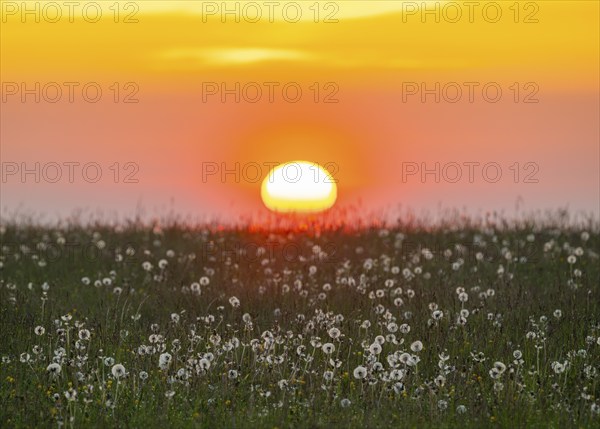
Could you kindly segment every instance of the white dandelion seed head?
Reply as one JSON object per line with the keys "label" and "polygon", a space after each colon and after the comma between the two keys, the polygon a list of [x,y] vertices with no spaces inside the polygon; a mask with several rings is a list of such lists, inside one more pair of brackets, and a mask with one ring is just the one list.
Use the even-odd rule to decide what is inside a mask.
{"label": "white dandelion seed head", "polygon": [[196,282],[194,282],[190,285],[190,289],[192,293],[196,295],[200,295],[201,293],[201,288],[200,283]]}
{"label": "white dandelion seed head", "polygon": [[381,345],[377,342],[375,342],[369,346],[369,352],[373,355],[378,355],[381,353],[382,349]]}
{"label": "white dandelion seed head", "polygon": [[162,353],[159,357],[159,368],[163,370],[167,369],[171,363],[172,359],[172,355],[168,353]]}
{"label": "white dandelion seed head", "polygon": [[323,352],[328,355],[332,354],[335,350],[335,348],[334,344],[330,343],[325,343],[324,345],[323,343],[322,350]]}
{"label": "white dandelion seed head", "polygon": [[124,366],[121,364],[116,364],[111,368],[111,372],[114,377],[118,379],[119,379],[125,376],[126,375],[126,371]]}
{"label": "white dandelion seed head", "polygon": [[403,379],[405,374],[403,370],[399,369],[395,369],[391,371],[390,370],[389,379],[395,381],[399,381]]}
{"label": "white dandelion seed head", "polygon": [[361,380],[365,378],[367,375],[367,369],[363,366],[359,365],[354,369],[353,374],[354,378]]}
{"label": "white dandelion seed head", "polygon": [[333,327],[329,329],[328,334],[332,339],[336,339],[340,337],[341,333],[341,332],[338,328],[334,327]]}
{"label": "white dandelion seed head", "polygon": [[393,391],[394,389],[395,394],[399,394],[403,392],[405,389],[404,385],[400,382],[396,382],[393,386]]}
{"label": "white dandelion seed head", "polygon": [[46,369],[49,373],[56,376],[59,375],[62,369],[60,365],[57,363],[52,363],[48,365]]}
{"label": "white dandelion seed head", "polygon": [[423,348],[423,344],[421,341],[417,340],[418,341],[415,341],[411,344],[410,349],[415,353],[421,352]]}
{"label": "white dandelion seed head", "polygon": [[199,362],[199,365],[202,370],[206,371],[209,369],[210,369],[211,364],[210,360],[206,358],[202,358]]}

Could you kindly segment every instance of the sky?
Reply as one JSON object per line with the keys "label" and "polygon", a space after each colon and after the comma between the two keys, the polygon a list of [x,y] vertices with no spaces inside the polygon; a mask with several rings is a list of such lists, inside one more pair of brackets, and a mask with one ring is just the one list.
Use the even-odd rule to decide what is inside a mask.
{"label": "sky", "polygon": [[157,1],[79,2],[70,7],[64,2],[0,2],[2,11],[0,68],[2,84],[0,160],[2,164],[1,214],[10,217],[17,213],[34,213],[47,219],[64,217],[78,209],[126,216],[143,211],[147,216],[174,212],[183,216],[233,218],[266,211],[260,197],[261,182],[273,165],[294,160],[314,161],[326,167],[337,183],[337,206],[357,206],[366,211],[393,211],[401,207],[435,212],[441,207],[480,213],[496,210],[508,213],[563,208],[600,215],[599,3],[594,1],[482,2],[352,1],[333,2]]}

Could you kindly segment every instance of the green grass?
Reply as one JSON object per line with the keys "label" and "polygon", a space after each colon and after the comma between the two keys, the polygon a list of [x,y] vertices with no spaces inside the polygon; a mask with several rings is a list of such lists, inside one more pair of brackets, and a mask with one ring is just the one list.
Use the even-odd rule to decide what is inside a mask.
{"label": "green grass", "polygon": [[[324,231],[319,234],[292,232],[252,232],[244,229],[212,231],[173,225],[161,230],[134,224],[118,229],[102,225],[47,227],[7,224],[2,227],[2,267],[0,271],[0,427],[269,427],[343,428],[408,427],[600,427],[600,415],[593,409],[600,404],[600,238],[596,227],[538,226],[527,224],[500,227],[467,225],[434,229],[402,228]],[[420,358],[416,366],[396,363],[402,374],[401,386],[390,380],[389,356],[403,353]],[[388,323],[408,324],[411,331],[386,338],[379,356],[368,351],[378,335],[389,335]],[[319,343],[333,342],[339,367],[333,368]],[[502,362],[506,368],[495,381],[489,373],[495,362]],[[51,376],[46,369],[53,359],[62,367],[59,376]],[[159,356],[167,351],[172,357],[169,367],[159,368]],[[123,364],[127,375],[117,379],[110,371],[117,364]],[[360,364],[369,370],[363,381],[352,374]],[[207,371],[198,366],[207,353],[214,355]],[[208,281],[196,294],[189,288],[204,276]],[[465,325],[456,323],[462,309],[470,311]],[[337,326],[343,336],[331,340],[328,331]],[[469,301],[461,302],[456,291],[464,287]],[[413,353],[411,343],[421,340],[424,350]],[[553,370],[553,361],[568,365],[564,372]],[[434,308],[444,312],[439,321],[431,321]],[[90,330],[90,339],[79,340],[79,331]],[[65,394],[71,388],[78,393],[71,402]],[[522,351],[522,363],[515,362],[514,351]],[[230,304],[230,297],[239,298],[239,308]],[[332,369],[332,379],[326,382],[323,373]],[[46,330],[42,336],[33,331],[38,325]],[[265,254],[256,255],[257,247],[264,246]],[[439,366],[441,352],[449,359]],[[153,265],[149,272],[143,268],[144,261]],[[143,382],[139,376],[143,370],[149,375]],[[350,399],[350,406],[342,407],[342,399]],[[319,256],[315,244],[328,254]],[[139,354],[140,346],[148,346],[145,354]],[[247,312],[252,323],[242,320]]]}

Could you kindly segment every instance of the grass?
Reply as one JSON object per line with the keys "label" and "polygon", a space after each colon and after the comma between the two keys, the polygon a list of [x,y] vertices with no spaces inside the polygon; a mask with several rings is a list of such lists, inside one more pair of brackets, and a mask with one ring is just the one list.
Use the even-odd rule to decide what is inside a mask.
{"label": "grass", "polygon": [[[258,427],[355,428],[370,427],[598,427],[600,423],[600,238],[597,225],[569,226],[562,224],[467,224],[427,229],[407,226],[309,231],[268,231],[245,228],[195,228],[174,224],[160,228],[133,223],[121,228],[100,224],[84,227],[76,224],[44,227],[31,224],[6,223],[1,227],[2,249],[0,276],[0,427]],[[56,376],[47,369],[53,361],[61,368]],[[354,377],[359,365],[367,371],[364,379]],[[330,356],[322,348],[327,342],[336,349]]]}

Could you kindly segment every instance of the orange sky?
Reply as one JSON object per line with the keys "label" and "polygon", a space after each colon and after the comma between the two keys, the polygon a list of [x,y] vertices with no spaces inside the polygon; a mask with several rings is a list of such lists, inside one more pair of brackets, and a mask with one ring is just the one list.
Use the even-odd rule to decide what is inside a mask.
{"label": "orange sky", "polygon": [[[599,213],[599,66],[598,2],[586,1],[540,1],[536,10],[521,1],[517,24],[511,2],[499,2],[503,18],[493,24],[476,10],[471,23],[466,16],[457,23],[434,22],[434,16],[410,9],[411,2],[342,1],[321,10],[316,24],[310,2],[302,2],[302,19],[293,24],[275,12],[273,20],[234,23],[235,17],[202,14],[203,8],[222,2],[135,2],[137,23],[122,23],[130,9],[120,11],[117,24],[105,1],[100,21],[90,24],[76,12],[73,24],[65,17],[57,23],[37,22],[11,8],[22,3],[2,1],[1,50],[2,108],[0,153],[3,165],[57,162],[98,162],[104,174],[98,183],[88,183],[77,174],[73,182],[35,183],[32,176],[23,182],[17,174],[2,181],[2,213],[21,207],[52,215],[83,206],[130,214],[140,202],[149,211],[172,206],[178,213],[238,215],[261,209],[259,183],[233,177],[202,179],[202,163],[234,165],[261,164],[301,159],[330,164],[339,183],[339,203],[346,204],[361,199],[368,209],[402,206],[434,209],[439,205],[476,210],[504,209],[511,214],[520,196],[526,209],[568,207]],[[430,175],[424,182],[413,175],[403,184],[402,169],[406,162],[428,165],[473,162],[499,164],[503,175],[497,183],[491,183],[477,173],[473,182],[436,183]],[[443,86],[456,81],[464,92],[457,104],[407,94],[407,84],[434,88],[437,81]],[[32,87],[58,81],[65,92],[59,103],[36,102],[31,94],[23,102],[10,83]],[[211,83],[233,89],[236,84],[261,86],[264,96],[256,103],[250,102],[203,93]],[[99,103],[86,102],[76,89],[74,103],[68,102],[64,82],[95,83],[104,91]],[[501,87],[503,93],[497,104],[485,100],[479,88],[470,104],[464,82]],[[136,162],[138,183],[115,183],[111,164]],[[302,88],[302,99],[292,104],[278,88],[271,104],[265,82],[282,87],[287,84]],[[523,183],[524,163],[537,164],[536,183]],[[123,103],[123,98],[135,86],[138,103]],[[325,14],[334,11],[336,23],[322,22]],[[119,103],[114,102],[113,82],[119,82]],[[521,171],[517,184],[511,168],[517,162]],[[522,102],[534,90],[537,103]],[[537,23],[522,22],[532,13]],[[516,81],[519,87],[518,102],[514,102]],[[328,93],[336,103],[324,103]],[[465,2],[455,2],[467,13]]]}

